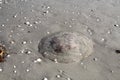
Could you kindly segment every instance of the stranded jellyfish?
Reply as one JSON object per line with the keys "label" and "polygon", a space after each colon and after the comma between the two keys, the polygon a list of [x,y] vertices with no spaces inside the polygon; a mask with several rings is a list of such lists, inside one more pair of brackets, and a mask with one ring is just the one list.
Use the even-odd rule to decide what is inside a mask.
{"label": "stranded jellyfish", "polygon": [[49,59],[53,61],[56,60],[57,60],[57,62],[61,63],[65,63],[78,62],[89,56],[93,51],[93,44],[92,40],[87,37],[81,33],[77,32],[67,32],[61,31],[63,32],[52,33],[54,34],[49,35],[46,37],[42,38],[40,42],[38,47],[39,49],[39,51],[44,57]]}

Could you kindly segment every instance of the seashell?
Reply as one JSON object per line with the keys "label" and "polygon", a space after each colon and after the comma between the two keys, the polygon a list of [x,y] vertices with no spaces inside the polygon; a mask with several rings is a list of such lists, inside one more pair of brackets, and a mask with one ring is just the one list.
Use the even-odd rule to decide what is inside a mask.
{"label": "seashell", "polygon": [[4,59],[7,54],[6,49],[4,46],[0,45],[0,62],[4,62]]}

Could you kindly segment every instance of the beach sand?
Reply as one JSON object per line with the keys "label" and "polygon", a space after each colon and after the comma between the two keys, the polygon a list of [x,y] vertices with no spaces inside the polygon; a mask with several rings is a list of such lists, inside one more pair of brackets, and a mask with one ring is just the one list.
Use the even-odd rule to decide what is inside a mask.
{"label": "beach sand", "polygon": [[[8,54],[5,58],[5,62],[0,62],[0,80],[120,80],[120,24],[120,1],[118,0],[0,0],[0,44],[5,46],[7,50]],[[62,31],[72,31],[79,32],[86,35],[88,37],[94,42],[93,51],[91,55],[83,60],[78,62],[68,63],[59,63],[56,61],[52,61],[42,56],[38,49],[39,42],[40,42],[42,38],[49,35],[53,33],[59,32]]]}

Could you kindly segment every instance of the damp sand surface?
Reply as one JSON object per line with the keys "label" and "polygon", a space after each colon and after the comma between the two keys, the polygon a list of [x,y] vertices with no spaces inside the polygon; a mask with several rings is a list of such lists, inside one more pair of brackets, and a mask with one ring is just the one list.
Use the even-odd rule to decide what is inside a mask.
{"label": "damp sand surface", "polygon": [[[0,63],[0,80],[119,80],[120,78],[120,42],[120,1],[118,0],[0,0],[0,45],[5,45],[6,51],[7,49],[8,54],[5,59],[5,61]],[[69,63],[58,63],[56,59],[52,61],[48,58],[44,57],[39,51],[38,45],[43,38],[50,35],[62,31],[67,31],[72,32],[70,31],[78,32],[83,34],[92,40],[93,44],[94,44],[93,49],[93,51],[90,56],[84,59],[77,62]],[[69,51],[69,48],[67,48],[63,46],[61,50],[55,50],[58,52],[57,53],[62,51],[63,52]],[[53,48],[53,49],[57,49],[55,44]]]}

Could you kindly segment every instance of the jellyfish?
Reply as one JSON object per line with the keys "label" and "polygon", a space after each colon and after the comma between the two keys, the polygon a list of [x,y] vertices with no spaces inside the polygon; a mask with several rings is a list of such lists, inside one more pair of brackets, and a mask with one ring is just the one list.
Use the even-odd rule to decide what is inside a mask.
{"label": "jellyfish", "polygon": [[78,62],[84,59],[89,56],[93,53],[93,44],[92,40],[85,35],[79,32],[78,32],[63,31],[59,32],[53,33],[47,36],[42,38],[39,43],[38,48],[39,52],[43,55],[43,57],[48,59],[52,61],[57,60],[57,62],[62,63],[67,63]]}

